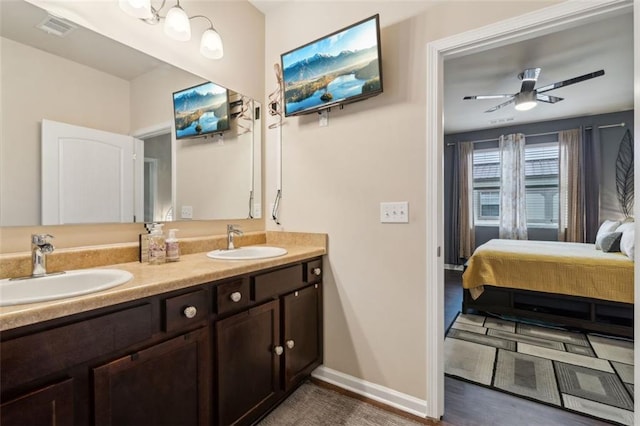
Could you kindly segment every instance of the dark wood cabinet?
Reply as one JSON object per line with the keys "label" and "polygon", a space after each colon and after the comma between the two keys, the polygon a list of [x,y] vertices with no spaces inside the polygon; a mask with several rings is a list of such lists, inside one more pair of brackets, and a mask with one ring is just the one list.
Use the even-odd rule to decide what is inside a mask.
{"label": "dark wood cabinet", "polygon": [[3,402],[0,406],[0,423],[4,426],[47,425],[54,426],[70,426],[74,424],[73,397],[73,379],[68,379],[61,382],[43,387],[13,400]]}
{"label": "dark wood cabinet", "polygon": [[321,289],[319,283],[289,294],[283,297],[282,316],[284,352],[284,372],[283,379],[285,391],[289,391],[304,379],[321,361],[322,349],[322,334]]}
{"label": "dark wood cabinet", "polygon": [[249,424],[278,399],[279,383],[282,349],[279,345],[280,340],[279,319],[279,301],[272,301],[216,322],[216,352],[217,356],[216,367],[218,409],[217,411],[218,425]]}
{"label": "dark wood cabinet", "polygon": [[209,425],[210,388],[210,357],[208,332],[205,327],[120,358],[93,369],[95,420],[95,426],[186,425]]}
{"label": "dark wood cabinet", "polygon": [[[217,409],[217,425],[249,425],[256,421],[305,378],[322,362],[322,300],[319,274],[310,274],[316,284],[308,285],[305,279],[302,265],[297,265],[252,277],[252,299],[258,303],[270,297],[270,301],[215,322],[216,381]],[[321,271],[319,263],[316,268]]]}
{"label": "dark wood cabinet", "polygon": [[0,335],[0,423],[4,426],[21,425],[136,425],[248,425],[256,422],[281,401],[322,362],[322,313],[321,258],[314,258],[217,282],[209,283],[6,331]]}

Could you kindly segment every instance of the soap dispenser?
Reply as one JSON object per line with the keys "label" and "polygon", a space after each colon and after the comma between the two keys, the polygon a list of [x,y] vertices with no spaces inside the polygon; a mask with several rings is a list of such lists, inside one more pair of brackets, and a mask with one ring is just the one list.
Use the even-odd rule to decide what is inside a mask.
{"label": "soap dispenser", "polygon": [[149,237],[149,264],[152,265],[162,264],[165,263],[166,257],[166,248],[165,239],[164,235],[162,231],[163,224],[154,224]]}
{"label": "soap dispenser", "polygon": [[174,262],[179,260],[180,256],[180,251],[178,239],[177,239],[175,234],[179,229],[170,229],[168,238],[166,240],[166,261],[170,262]]}

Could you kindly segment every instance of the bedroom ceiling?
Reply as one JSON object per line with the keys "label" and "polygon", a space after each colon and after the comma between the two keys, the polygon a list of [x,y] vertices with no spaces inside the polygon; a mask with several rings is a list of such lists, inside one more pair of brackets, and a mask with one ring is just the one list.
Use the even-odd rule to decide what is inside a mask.
{"label": "bedroom ceiling", "polygon": [[[444,120],[445,134],[449,134],[519,124],[620,111],[633,109],[633,18],[631,13],[614,17],[541,37],[457,58],[444,60]],[[463,100],[464,95],[515,94],[520,90],[521,82],[517,76],[524,68],[542,68],[536,87],[542,86],[603,69],[604,76],[547,92],[545,94],[563,97],[563,101],[554,104],[540,103],[530,111],[516,111],[513,104],[491,113],[483,112],[505,100]]]}

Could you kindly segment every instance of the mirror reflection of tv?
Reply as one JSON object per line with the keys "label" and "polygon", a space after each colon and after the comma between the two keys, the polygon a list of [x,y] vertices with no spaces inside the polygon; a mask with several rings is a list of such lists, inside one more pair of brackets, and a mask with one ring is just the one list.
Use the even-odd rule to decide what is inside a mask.
{"label": "mirror reflection of tv", "polygon": [[230,129],[229,110],[229,97],[227,89],[212,82],[208,82],[175,92],[173,94],[174,117],[175,123],[176,139],[183,139],[201,137],[206,137],[207,135],[220,134]]}
{"label": "mirror reflection of tv", "polygon": [[383,90],[382,79],[379,14],[366,19],[281,55],[284,89],[285,117],[316,112],[335,106],[365,99],[380,94]]}

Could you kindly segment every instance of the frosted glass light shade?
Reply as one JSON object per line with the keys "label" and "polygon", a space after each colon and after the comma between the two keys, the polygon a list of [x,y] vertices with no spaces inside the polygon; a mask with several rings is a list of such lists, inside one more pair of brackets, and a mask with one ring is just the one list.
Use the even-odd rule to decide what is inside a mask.
{"label": "frosted glass light shade", "polygon": [[201,54],[206,57],[212,59],[219,59],[223,57],[223,46],[221,38],[217,31],[212,28],[208,28],[203,34],[201,39],[200,50]]}
{"label": "frosted glass light shade", "polygon": [[151,7],[150,0],[119,0],[119,6],[123,11],[132,16],[141,19],[150,19],[153,15],[151,11]]}
{"label": "frosted glass light shade", "polygon": [[177,5],[169,9],[165,19],[164,30],[165,34],[174,39],[180,41],[188,41],[191,37],[191,30],[188,16],[184,10],[179,6]]}
{"label": "frosted glass light shade", "polygon": [[536,94],[535,90],[531,92],[521,92],[516,95],[516,102],[515,109],[519,111],[526,111],[531,109],[537,106]]}

